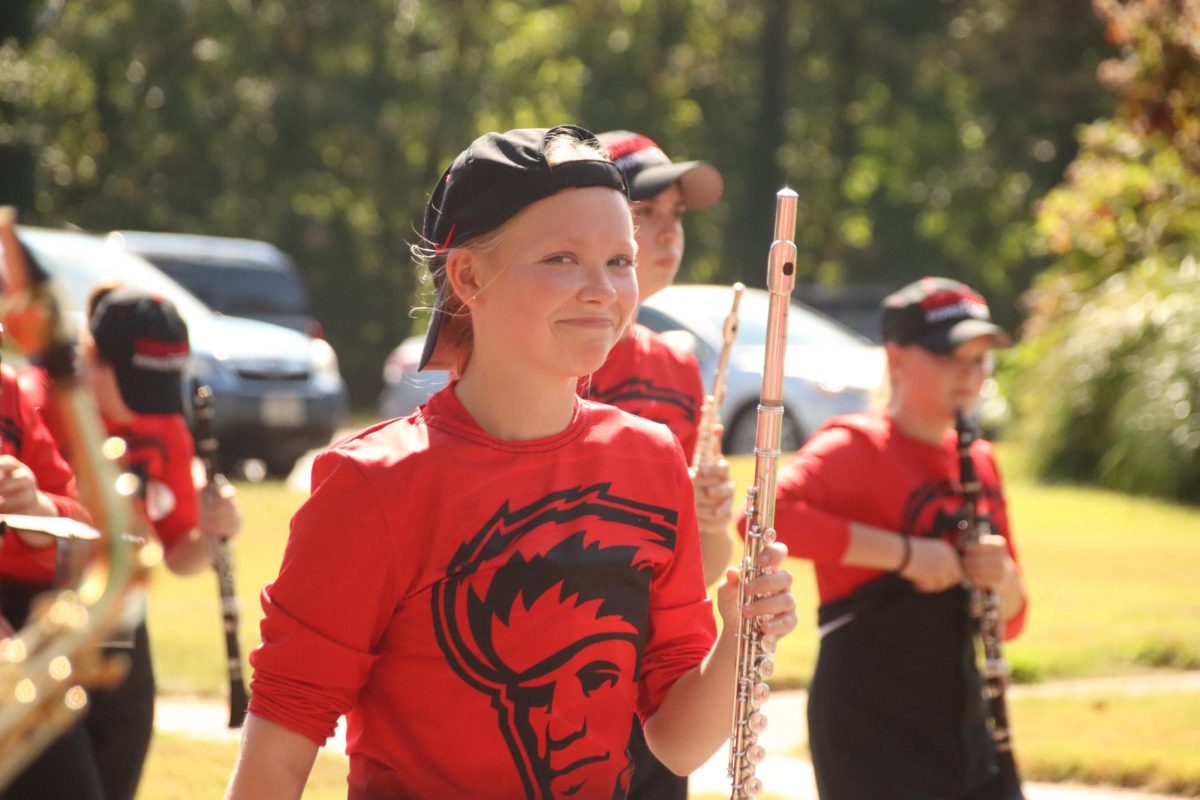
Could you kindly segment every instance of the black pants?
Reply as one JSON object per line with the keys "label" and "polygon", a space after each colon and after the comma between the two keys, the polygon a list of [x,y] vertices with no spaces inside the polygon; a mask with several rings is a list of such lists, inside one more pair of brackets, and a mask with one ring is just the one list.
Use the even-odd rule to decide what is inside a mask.
{"label": "black pants", "polygon": [[[75,725],[43,751],[0,795],[3,800],[133,800],[152,735],[155,686],[147,631],[144,623],[133,633],[132,648],[106,649],[106,654],[129,657],[130,666],[124,681],[116,687],[89,690],[89,706],[83,721]],[[4,616],[18,628],[25,623],[31,599],[46,587],[23,587],[5,583],[0,593]]]}
{"label": "black pants", "polygon": [[688,792],[688,779],[673,773],[658,760],[649,749],[639,720],[635,719],[629,747],[634,767],[630,790],[627,796],[628,800],[686,800]]}

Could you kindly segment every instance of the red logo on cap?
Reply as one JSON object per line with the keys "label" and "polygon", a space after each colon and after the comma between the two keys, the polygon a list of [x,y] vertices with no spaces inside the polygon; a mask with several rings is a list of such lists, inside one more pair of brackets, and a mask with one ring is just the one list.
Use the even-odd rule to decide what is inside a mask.
{"label": "red logo on cap", "polygon": [[921,300],[920,304],[923,310],[926,324],[933,324],[951,319],[966,318],[989,319],[990,315],[986,302],[981,296],[973,292],[964,290],[943,290],[932,294]]}

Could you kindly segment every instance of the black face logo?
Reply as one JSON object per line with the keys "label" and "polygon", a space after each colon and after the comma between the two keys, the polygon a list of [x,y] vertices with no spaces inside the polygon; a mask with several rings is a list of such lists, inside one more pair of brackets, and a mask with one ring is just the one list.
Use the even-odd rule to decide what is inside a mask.
{"label": "black face logo", "polygon": [[489,696],[502,734],[524,782],[527,797],[625,796],[632,770],[624,745],[629,736],[649,615],[648,598],[654,563],[674,551],[677,518],[674,511],[651,507],[609,494],[609,483],[558,491],[515,511],[504,504],[479,532],[457,550],[446,580],[434,589],[432,601],[438,643],[454,671],[475,689]]}
{"label": "black face logo", "polygon": [[[655,405],[665,405],[679,408],[689,422],[694,422],[698,416],[694,397],[686,392],[656,385],[652,379],[633,377],[609,387],[600,387],[593,383],[587,396],[594,401],[623,408],[651,420],[660,421],[660,415],[655,415],[652,410]],[[646,413],[641,412],[644,407]]]}
{"label": "black face logo", "polygon": [[[915,537],[922,537],[944,539],[956,547],[966,523],[963,512],[963,501],[960,485],[952,480],[925,482],[910,493],[903,513],[900,533]],[[979,507],[979,520],[990,523],[989,507],[999,498],[997,493],[992,487],[986,486],[982,489]]]}

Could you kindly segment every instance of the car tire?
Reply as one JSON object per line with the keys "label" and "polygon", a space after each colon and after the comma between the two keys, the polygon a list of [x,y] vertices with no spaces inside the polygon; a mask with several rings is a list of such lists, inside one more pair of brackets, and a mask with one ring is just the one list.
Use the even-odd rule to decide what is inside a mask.
{"label": "car tire", "polygon": [[[754,454],[757,429],[757,405],[746,405],[736,413],[723,438],[723,452],[728,455]],[[799,448],[806,439],[800,426],[793,416],[785,410],[782,425],[780,449],[783,454],[790,454]]]}

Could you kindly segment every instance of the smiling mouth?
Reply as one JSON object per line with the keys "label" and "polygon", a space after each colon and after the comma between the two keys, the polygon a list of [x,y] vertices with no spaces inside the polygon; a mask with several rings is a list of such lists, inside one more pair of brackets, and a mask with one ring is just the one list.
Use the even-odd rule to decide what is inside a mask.
{"label": "smiling mouth", "polygon": [[581,758],[560,769],[551,769],[554,778],[566,777],[569,773],[595,763],[600,763],[608,761],[611,758],[608,752],[602,754]]}

